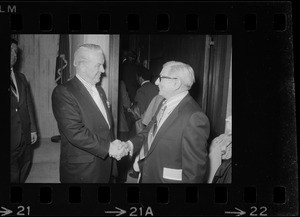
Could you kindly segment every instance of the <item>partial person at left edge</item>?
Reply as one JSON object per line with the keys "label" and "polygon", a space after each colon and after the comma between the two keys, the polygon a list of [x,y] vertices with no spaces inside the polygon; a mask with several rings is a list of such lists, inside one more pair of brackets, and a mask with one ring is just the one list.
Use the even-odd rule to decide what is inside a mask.
{"label": "partial person at left edge", "polygon": [[35,118],[34,113],[34,108],[32,98],[29,87],[29,85],[24,74],[17,72],[14,68],[17,61],[18,46],[18,42],[11,38],[11,53],[10,64],[11,68],[10,73],[10,111],[11,115],[10,132],[10,149],[11,154],[10,158],[11,170],[11,183],[24,183],[29,173],[32,163],[33,153],[32,146],[37,140],[37,127]]}

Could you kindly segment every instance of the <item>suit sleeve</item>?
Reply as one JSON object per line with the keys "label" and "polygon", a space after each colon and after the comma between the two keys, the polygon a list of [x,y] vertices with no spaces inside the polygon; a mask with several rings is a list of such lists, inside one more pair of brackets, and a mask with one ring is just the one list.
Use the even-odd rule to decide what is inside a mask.
{"label": "suit sleeve", "polygon": [[120,91],[122,102],[122,107],[123,105],[126,109],[129,108],[131,103],[129,98],[128,93],[126,89],[126,87],[123,81],[121,81],[120,84]]}
{"label": "suit sleeve", "polygon": [[62,86],[57,86],[53,92],[52,97],[52,106],[54,115],[57,121],[60,132],[67,138],[70,143],[80,149],[102,158],[106,158],[109,150],[110,141],[95,134],[88,129],[85,125],[82,119],[81,112],[74,96],[68,91],[66,87]]}
{"label": "suit sleeve", "polygon": [[137,106],[139,107],[140,113],[141,114],[143,114],[144,113],[146,109],[145,104],[146,106],[146,96],[143,91],[138,90],[136,94],[135,101],[136,103],[137,101]]}
{"label": "suit sleeve", "polygon": [[25,76],[26,75],[20,74],[24,85],[25,87],[26,101],[28,109],[29,115],[30,120],[31,132],[37,132],[36,120],[35,119],[34,107],[31,93],[29,85]]}
{"label": "suit sleeve", "polygon": [[142,147],[144,143],[145,142],[146,142],[148,138],[148,134],[150,130],[154,123],[154,117],[145,129],[144,129],[139,133],[130,139],[130,140],[132,143],[134,148],[133,149],[133,154],[137,153],[138,152],[139,152]]}
{"label": "suit sleeve", "polygon": [[209,134],[209,130],[210,128],[208,119],[202,112],[199,112],[192,114],[185,129],[183,133],[182,140],[182,170],[183,168],[182,177],[182,181],[185,183],[203,183],[205,178],[206,171],[207,165],[207,141]]}

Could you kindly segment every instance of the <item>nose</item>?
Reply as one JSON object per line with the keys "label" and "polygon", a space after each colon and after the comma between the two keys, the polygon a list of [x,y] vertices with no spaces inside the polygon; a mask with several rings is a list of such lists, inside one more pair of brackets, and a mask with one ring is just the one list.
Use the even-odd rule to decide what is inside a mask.
{"label": "nose", "polygon": [[106,72],[105,71],[103,66],[100,66],[99,68],[99,72],[102,73]]}
{"label": "nose", "polygon": [[157,78],[155,82],[156,85],[159,85],[160,81],[159,80],[161,79]]}

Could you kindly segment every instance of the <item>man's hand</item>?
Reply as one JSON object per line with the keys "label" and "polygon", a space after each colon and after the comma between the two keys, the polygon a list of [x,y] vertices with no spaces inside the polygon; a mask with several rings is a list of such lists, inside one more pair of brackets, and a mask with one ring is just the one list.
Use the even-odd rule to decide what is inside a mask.
{"label": "man's hand", "polygon": [[37,140],[37,133],[35,132],[31,132],[31,144],[35,143]]}
{"label": "man's hand", "polygon": [[119,140],[117,140],[113,141],[110,145],[109,152],[109,156],[115,158],[117,160],[119,160],[124,156],[128,154],[128,145],[125,143]]}

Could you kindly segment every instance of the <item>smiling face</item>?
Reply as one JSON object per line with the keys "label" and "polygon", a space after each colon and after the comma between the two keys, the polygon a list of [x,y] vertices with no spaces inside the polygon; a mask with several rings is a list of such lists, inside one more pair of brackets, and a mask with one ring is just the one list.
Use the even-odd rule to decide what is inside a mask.
{"label": "smiling face", "polygon": [[18,48],[16,44],[14,43],[12,43],[11,46],[11,51],[10,66],[12,67],[14,66],[17,60],[17,56]]}
{"label": "smiling face", "polygon": [[82,62],[81,65],[81,76],[88,82],[93,85],[94,85],[99,82],[101,78],[101,74],[105,72],[104,67],[104,57],[102,52],[101,51],[97,51],[91,50],[86,54],[86,61]]}

